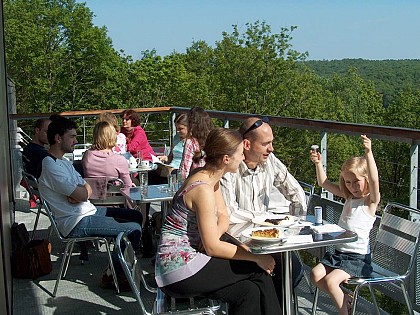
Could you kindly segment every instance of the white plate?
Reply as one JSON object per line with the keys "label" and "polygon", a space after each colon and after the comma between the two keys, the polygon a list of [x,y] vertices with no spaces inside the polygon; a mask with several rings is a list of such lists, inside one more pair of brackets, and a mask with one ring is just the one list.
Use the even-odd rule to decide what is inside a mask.
{"label": "white plate", "polygon": [[[277,227],[275,226],[283,227],[287,227],[293,225],[297,220],[296,216],[280,214],[269,213],[270,214],[255,217],[252,221],[254,224],[258,224],[264,226]],[[271,223],[267,222],[264,221],[267,219],[277,219],[282,220],[279,225],[275,225]],[[290,220],[285,220],[286,217],[290,218],[288,219]]]}
{"label": "white plate", "polygon": [[[245,237],[247,237],[257,241],[274,243],[275,242],[283,242],[286,238],[284,234],[284,229],[283,229],[279,227],[259,227],[255,228],[250,228],[243,231],[242,230],[242,235]],[[252,231],[261,230],[271,229],[273,228],[278,229],[280,233],[280,237],[278,238],[254,237],[252,235]]]}
{"label": "white plate", "polygon": [[289,213],[290,210],[288,206],[281,206],[283,207],[269,208],[268,210],[269,212],[276,213]]}

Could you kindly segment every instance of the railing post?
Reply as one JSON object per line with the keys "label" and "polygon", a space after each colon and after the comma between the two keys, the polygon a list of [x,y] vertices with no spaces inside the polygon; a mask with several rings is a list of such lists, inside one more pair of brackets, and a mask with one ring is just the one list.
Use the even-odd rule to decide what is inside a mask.
{"label": "railing post", "polygon": [[418,162],[419,158],[418,149],[419,146],[416,144],[412,144],[410,150],[410,160],[411,158],[410,167],[410,182],[409,203],[410,207],[417,209],[418,209],[418,202],[417,198],[418,188],[418,171],[419,167]]}
{"label": "railing post", "polygon": [[170,132],[169,139],[170,137],[170,142],[169,147],[172,148],[172,143],[173,145],[174,138],[176,134],[176,124],[175,126],[176,113],[174,112],[172,112],[170,116],[170,123],[169,121],[170,129],[169,127]]}
{"label": "railing post", "polygon": [[[320,151],[322,158],[322,164],[325,172],[327,175],[327,132],[323,130],[322,132],[321,130],[321,144]],[[329,199],[333,199],[333,197],[331,193],[326,190],[322,189],[321,194],[322,197],[325,198]]]}

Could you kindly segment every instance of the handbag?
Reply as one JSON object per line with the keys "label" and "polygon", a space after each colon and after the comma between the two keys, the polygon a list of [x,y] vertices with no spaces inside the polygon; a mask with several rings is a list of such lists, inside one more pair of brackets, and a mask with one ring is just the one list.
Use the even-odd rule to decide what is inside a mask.
{"label": "handbag", "polygon": [[27,232],[26,228],[23,224],[15,225],[12,225],[12,273],[14,277],[35,279],[41,276],[48,274],[52,271],[52,266],[50,254],[51,252],[51,245],[49,241],[45,239],[27,241],[26,244],[22,244],[22,239],[25,241]]}

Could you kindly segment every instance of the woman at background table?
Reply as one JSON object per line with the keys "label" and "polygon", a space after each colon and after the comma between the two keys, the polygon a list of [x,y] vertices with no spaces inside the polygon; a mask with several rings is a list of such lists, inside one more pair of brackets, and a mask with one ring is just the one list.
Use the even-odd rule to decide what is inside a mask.
{"label": "woman at background table", "polygon": [[197,167],[202,167],[205,163],[203,156],[203,154],[200,154],[204,146],[208,134],[214,128],[210,117],[204,109],[200,107],[193,107],[188,114],[188,136],[185,145],[182,160],[179,168],[183,181],[187,178],[190,172]]}
{"label": "woman at background table", "polygon": [[204,167],[194,170],[173,198],[172,206],[167,215],[162,228],[161,238],[156,257],[156,281],[163,292],[172,296],[206,296],[229,303],[229,314],[233,315],[253,314],[251,315],[265,314],[269,315],[282,313],[280,307],[270,275],[276,263],[270,255],[255,255],[235,245],[220,240],[221,235],[228,230],[229,222],[227,210],[220,189],[219,179],[227,172],[235,172],[243,158],[243,150],[242,137],[237,131],[223,128],[218,128],[211,131],[208,136],[204,147],[206,163]]}
{"label": "woman at background table", "polygon": [[102,112],[98,117],[98,118],[97,122],[106,121],[112,125],[115,129],[116,130],[117,138],[116,144],[112,149],[113,152],[119,154],[124,154],[127,152],[126,147],[126,136],[122,133],[120,131],[120,126],[119,126],[117,117],[111,112]]}
{"label": "woman at background table", "polygon": [[188,115],[182,112],[175,120],[175,124],[177,133],[173,141],[173,148],[168,156],[159,156],[158,158],[163,162],[167,164],[171,167],[177,169],[180,167],[181,162],[184,150],[185,141],[188,135]]}
{"label": "woman at background table", "polygon": [[339,226],[357,233],[359,239],[355,242],[336,245],[334,253],[327,252],[319,264],[312,269],[311,276],[312,280],[317,287],[330,295],[340,315],[347,315],[351,309],[352,300],[349,295],[345,294],[340,287],[341,283],[353,276],[360,277],[368,277],[372,271],[369,238],[369,234],[375,222],[375,215],[380,199],[378,170],[372,153],[371,140],[364,135],[361,135],[365,157],[354,157],[344,162],[342,166],[338,185],[329,181],[323,169],[321,156],[319,152],[311,150],[310,159],[315,164],[318,184],[335,195],[346,199],[338,224]]}
{"label": "woman at background table", "polygon": [[[127,151],[131,153],[134,157],[139,158],[143,160],[152,161],[151,154],[156,155],[149,143],[145,132],[140,125],[140,119],[138,113],[131,109],[128,109],[123,111],[121,115],[123,122],[123,126],[121,131],[126,137],[127,147]],[[141,156],[137,156],[139,152]]]}
{"label": "woman at background table", "polygon": [[117,178],[122,179],[126,187],[136,186],[132,182],[129,173],[127,160],[124,156],[114,153],[111,149],[116,146],[117,134],[115,129],[110,123],[103,121],[96,124],[93,131],[93,143],[91,148],[85,152],[82,161],[85,177],[96,177]]}

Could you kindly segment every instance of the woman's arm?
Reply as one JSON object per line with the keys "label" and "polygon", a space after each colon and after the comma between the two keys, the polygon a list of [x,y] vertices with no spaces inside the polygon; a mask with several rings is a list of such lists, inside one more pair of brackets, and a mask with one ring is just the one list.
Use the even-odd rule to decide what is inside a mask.
{"label": "woman's arm", "polygon": [[187,139],[184,148],[184,150],[181,163],[179,168],[181,171],[181,176],[184,181],[187,177],[188,177],[193,160],[192,161],[196,148],[193,137],[189,139]]}
{"label": "woman's arm", "polygon": [[220,237],[228,230],[230,222],[229,215],[228,216],[226,205],[221,192],[220,184],[218,184],[215,192],[215,196],[217,209],[217,221],[219,236]]}
{"label": "woman's arm", "polygon": [[216,201],[219,197],[215,197],[215,193],[211,187],[207,185],[200,185],[186,194],[185,197],[187,206],[191,205],[191,209],[196,212],[199,231],[206,254],[213,257],[217,257],[227,259],[254,261],[264,270],[268,273],[272,272],[275,264],[274,259],[269,255],[255,255],[237,246],[220,240],[218,223],[215,213],[215,208],[218,202]]}
{"label": "woman's arm", "polygon": [[369,182],[369,192],[370,194],[368,204],[370,215],[375,215],[377,207],[380,201],[379,180],[378,170],[376,164],[373,154],[371,144],[371,140],[365,135],[361,135],[367,163],[368,176]]}
{"label": "woman's arm", "polygon": [[340,186],[329,181],[325,172],[323,168],[321,156],[322,155],[318,152],[311,150],[310,153],[310,158],[313,163],[314,163],[316,171],[318,185],[323,188],[335,195],[341,197],[345,197],[343,193],[341,191],[339,187]]}

